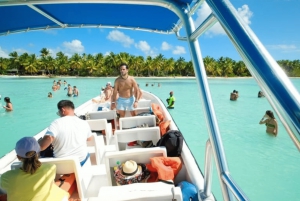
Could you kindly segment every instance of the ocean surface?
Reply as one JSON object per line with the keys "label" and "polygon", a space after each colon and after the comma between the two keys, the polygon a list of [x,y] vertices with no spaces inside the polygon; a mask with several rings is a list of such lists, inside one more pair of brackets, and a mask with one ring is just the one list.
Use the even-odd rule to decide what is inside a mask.
{"label": "ocean surface", "polygon": [[[209,84],[219,125],[230,173],[248,197],[252,200],[264,201],[299,200],[300,176],[299,172],[300,159],[299,152],[294,145],[280,122],[278,136],[276,137],[266,134],[264,125],[259,125],[258,123],[267,110],[273,110],[265,98],[257,98],[257,94],[260,89],[253,78],[235,79],[209,79]],[[58,78],[34,78],[0,77],[0,93],[2,97],[0,104],[0,157],[13,149],[17,140],[24,136],[32,136],[44,129],[56,118],[57,102],[63,99],[70,99],[77,106],[98,95],[102,86],[109,81],[114,83],[114,78],[60,78],[79,89],[80,93],[79,97],[67,97],[63,86],[59,91],[53,92],[53,99],[46,96],[51,90],[53,80]],[[183,134],[200,167],[204,171],[205,144],[208,138],[206,125],[195,79],[168,79],[136,78],[142,89],[154,93],[164,101],[172,90],[176,98],[175,109],[169,111]],[[212,190],[218,200],[222,200],[215,167],[214,168]],[[2,107],[6,96],[10,97],[14,108],[14,112],[6,112]],[[229,101],[229,95],[234,89],[239,91],[240,98],[236,101]],[[300,79],[291,79],[299,92],[300,86]],[[157,87],[159,82],[162,87]]]}

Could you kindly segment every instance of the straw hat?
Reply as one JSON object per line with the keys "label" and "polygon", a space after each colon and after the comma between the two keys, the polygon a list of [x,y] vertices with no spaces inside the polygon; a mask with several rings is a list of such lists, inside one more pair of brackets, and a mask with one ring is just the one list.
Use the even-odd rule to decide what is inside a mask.
{"label": "straw hat", "polygon": [[133,160],[129,160],[122,164],[117,167],[115,171],[114,175],[117,185],[124,185],[128,184],[144,182],[149,176],[150,174],[145,165],[143,164],[138,164],[134,161]]}

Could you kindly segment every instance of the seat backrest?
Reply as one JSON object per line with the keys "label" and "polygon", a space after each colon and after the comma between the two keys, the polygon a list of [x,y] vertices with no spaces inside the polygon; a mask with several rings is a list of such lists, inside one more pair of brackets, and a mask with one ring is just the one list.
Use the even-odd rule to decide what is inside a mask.
{"label": "seat backrest", "polygon": [[107,131],[107,123],[106,119],[90,119],[85,121],[89,122],[88,123],[91,129],[91,130],[96,131],[105,130],[106,133]]}
{"label": "seat backrest", "polygon": [[139,100],[137,108],[138,107],[151,107],[151,100],[142,99],[140,100]]}
{"label": "seat backrest", "polygon": [[116,130],[115,133],[115,137],[116,147],[118,151],[119,149],[119,143],[126,143],[138,140],[145,141],[152,141],[155,146],[160,138],[160,132],[159,127],[148,127],[146,128],[139,128],[124,130]]}
{"label": "seat backrest", "polygon": [[[96,165],[100,165],[100,156],[101,158],[100,154],[101,140],[103,141],[103,146],[104,144],[103,136],[97,136],[96,133],[92,133],[92,137],[91,141],[87,141],[87,146],[91,148],[92,150],[93,148],[93,152],[90,152],[91,156],[94,152],[95,155],[96,163]],[[88,150],[90,150],[89,148]]]}
{"label": "seat backrest", "polygon": [[89,118],[92,119],[103,119],[112,120],[116,120],[116,112],[115,110],[112,110],[108,111],[99,111],[89,112],[88,115],[89,113]]}
{"label": "seat backrest", "polygon": [[155,147],[151,148],[138,148],[121,151],[110,152],[106,152],[104,157],[106,169],[109,185],[113,184],[114,180],[112,177],[111,172],[113,171],[113,167],[117,166],[119,164],[124,163],[128,160],[133,160],[138,163],[142,163],[145,164],[150,163],[150,158],[155,157],[167,157],[167,153],[165,147]]}
{"label": "seat backrest", "polygon": [[87,188],[84,184],[83,180],[84,180],[82,173],[82,170],[78,158],[74,157],[68,157],[64,158],[43,158],[39,160],[43,163],[55,164],[56,166],[56,173],[59,174],[66,174],[75,173],[76,182],[79,196],[82,199],[84,199],[85,195],[84,193],[86,188]]}
{"label": "seat backrest", "polygon": [[92,131],[98,131],[103,130],[105,131],[106,139],[106,143],[108,146],[111,142],[112,140],[112,128],[111,123],[107,123],[107,120],[105,119],[90,119],[85,121],[89,122],[88,123]]}
{"label": "seat backrest", "polygon": [[119,120],[119,124],[120,130],[126,129],[135,128],[144,124],[146,124],[149,126],[147,127],[152,127],[156,126],[156,120],[155,115],[151,115],[149,116],[140,116],[128,117],[120,118]]}
{"label": "seat backrest", "polygon": [[106,186],[101,188],[100,191],[99,196],[99,200],[108,200],[112,201],[119,200],[122,198],[122,200],[131,200],[148,201],[152,200],[159,201],[169,201],[171,200],[182,201],[183,199],[180,187],[176,187],[173,185],[167,184],[160,182],[155,182],[153,183],[136,183],[128,185],[118,186]]}

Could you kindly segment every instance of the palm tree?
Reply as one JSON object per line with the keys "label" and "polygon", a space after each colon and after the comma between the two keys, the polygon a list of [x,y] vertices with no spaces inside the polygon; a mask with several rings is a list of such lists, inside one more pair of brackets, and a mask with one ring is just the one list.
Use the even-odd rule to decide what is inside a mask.
{"label": "palm tree", "polygon": [[223,73],[222,75],[226,77],[228,77],[229,74],[230,76],[233,72],[233,60],[227,57],[226,58],[222,57],[220,57],[218,61],[219,65],[222,69]]}
{"label": "palm tree", "polygon": [[105,68],[104,64],[105,62],[105,58],[102,53],[97,53],[99,54],[96,54],[94,58],[95,58],[95,61],[98,67],[98,74],[101,75],[103,71],[104,67]]}
{"label": "palm tree", "polygon": [[130,68],[134,73],[135,71],[135,75],[138,76],[139,76],[140,72],[144,69],[142,69],[144,61],[144,58],[142,56],[134,57],[136,56],[131,56],[129,63],[130,63]]}
{"label": "palm tree", "polygon": [[214,72],[215,67],[217,64],[215,59],[211,57],[207,56],[203,59],[203,60],[207,75],[210,76],[208,75],[213,75],[213,70]]}
{"label": "palm tree", "polygon": [[57,69],[57,73],[62,74],[67,74],[69,71],[69,65],[70,67],[68,60],[68,56],[64,55],[64,53],[60,51],[55,55],[57,56],[55,60],[56,60]]}
{"label": "palm tree", "polygon": [[166,59],[163,65],[163,71],[164,71],[166,76],[170,73],[168,72],[173,72],[175,65],[175,60],[172,58],[168,58],[170,59]]}
{"label": "palm tree", "polygon": [[182,74],[182,71],[185,67],[185,59],[182,57],[180,57],[176,60],[175,65],[175,66],[178,71],[181,77]]}
{"label": "palm tree", "polygon": [[15,68],[19,71],[20,69],[19,56],[17,52],[15,51],[9,54],[10,58],[10,65],[11,69],[14,68]]}
{"label": "palm tree", "polygon": [[35,54],[32,54],[28,56],[25,60],[23,64],[25,68],[25,71],[31,74],[32,75],[34,73],[38,72],[37,65],[38,67],[38,60]]}
{"label": "palm tree", "polygon": [[164,61],[165,60],[164,55],[160,54],[158,55],[153,59],[154,71],[156,70],[157,72],[157,76],[159,76],[160,71],[163,65]]}
{"label": "palm tree", "polygon": [[150,76],[150,71],[154,72],[154,67],[153,58],[151,56],[147,56],[147,58],[145,64],[145,69],[147,69],[148,76]]}
{"label": "palm tree", "polygon": [[78,70],[77,71],[79,76],[79,71],[83,65],[82,59],[80,55],[77,53],[75,53],[70,59],[70,66],[72,71]]}
{"label": "palm tree", "polygon": [[3,74],[5,72],[9,65],[9,60],[6,58],[4,58],[0,57],[0,74]]}

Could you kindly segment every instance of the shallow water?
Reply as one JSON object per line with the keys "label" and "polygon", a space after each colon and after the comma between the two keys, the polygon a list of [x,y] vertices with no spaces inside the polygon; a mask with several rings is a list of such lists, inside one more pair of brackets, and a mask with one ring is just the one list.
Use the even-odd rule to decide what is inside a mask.
{"label": "shallow water", "polygon": [[[257,94],[260,89],[253,79],[210,79],[209,83],[212,96],[230,172],[232,176],[251,200],[298,200],[300,181],[300,175],[297,171],[300,162],[299,153],[279,121],[279,132],[276,138],[265,133],[265,126],[258,123],[267,109],[273,110],[265,98],[257,98]],[[70,99],[77,106],[96,96],[107,81],[113,82],[115,78],[65,78],[72,86],[76,85],[80,92],[80,97],[66,97],[66,91],[62,89],[53,93],[53,98],[47,98],[47,94],[51,91],[53,79],[43,78],[0,78],[0,92],[2,99],[0,105],[4,105],[4,97],[9,95],[14,107],[14,112],[5,112],[1,106],[0,111],[0,131],[1,135],[0,148],[0,156],[13,149],[16,141],[21,137],[34,135],[46,127],[56,118],[56,103],[62,99]],[[169,111],[182,132],[200,167],[204,170],[204,156],[205,146],[208,136],[197,86],[195,79],[152,79],[136,79],[142,89],[152,92],[164,101],[168,97],[169,91],[173,91],[176,98],[175,109]],[[222,200],[217,178],[214,170],[213,191],[218,199]],[[238,90],[240,96],[238,101],[229,101],[229,94],[234,89]],[[298,91],[300,87],[300,79],[291,79]],[[159,82],[162,87],[157,87]],[[144,85],[148,83],[148,88]]]}

